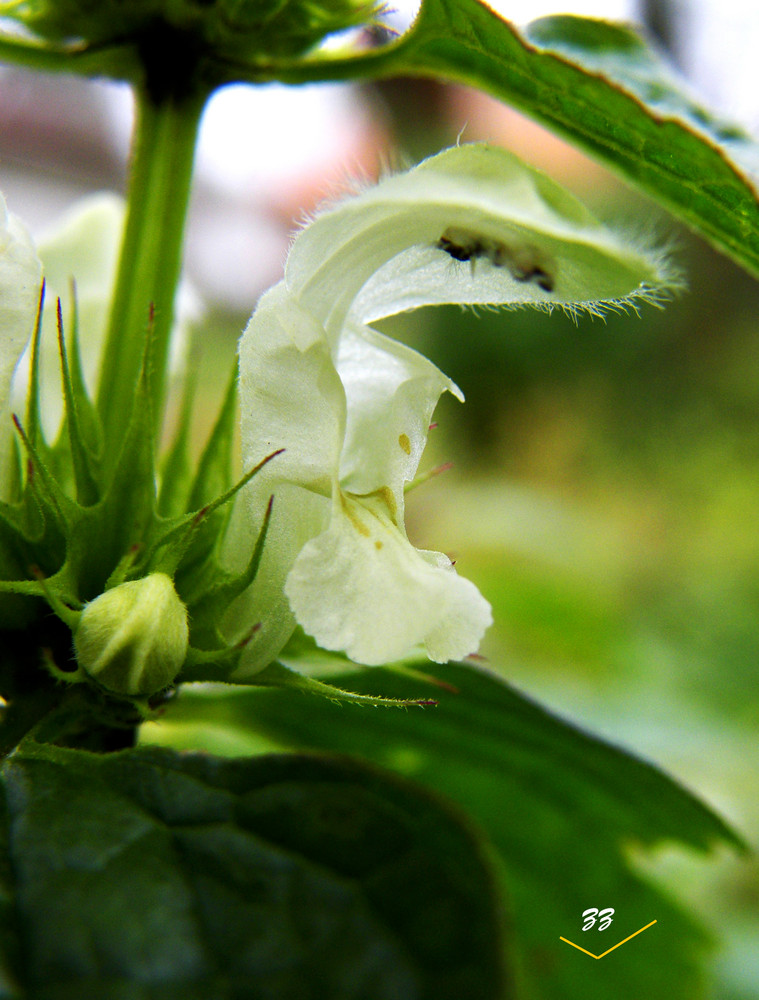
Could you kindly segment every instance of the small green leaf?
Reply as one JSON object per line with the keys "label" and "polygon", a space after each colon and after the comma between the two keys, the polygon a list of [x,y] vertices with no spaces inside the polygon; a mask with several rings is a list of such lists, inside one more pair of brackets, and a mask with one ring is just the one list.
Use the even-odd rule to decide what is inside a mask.
{"label": "small green leaf", "polygon": [[[224,610],[255,580],[262,557],[273,507],[273,498],[270,498],[257,539],[245,568],[239,573],[225,571],[214,561],[210,561],[190,581],[185,597],[193,616],[193,640],[203,649],[209,649],[223,642],[219,626]],[[272,456],[266,456],[265,463]]]}
{"label": "small green leaf", "polygon": [[1,773],[6,809],[1,835],[6,838],[0,868],[0,977],[10,967],[21,988],[2,994],[44,1000],[91,998],[194,1000],[500,1000],[514,996],[505,972],[502,906],[485,847],[457,815],[424,790],[362,764],[346,760],[290,755],[228,761],[155,749],[98,755],[27,743],[4,763]]}
{"label": "small green leaf", "polygon": [[100,592],[107,578],[131,545],[140,545],[155,520],[156,497],[154,444],[152,431],[153,411],[149,382],[149,356],[151,335],[148,331],[144,348],[143,365],[138,383],[134,390],[133,403],[120,455],[108,471],[110,477],[96,512],[100,535],[101,552],[91,553],[86,537],[78,536],[76,548],[73,544],[68,557],[77,565],[77,576],[87,597],[95,596]]}
{"label": "small green leaf", "polygon": [[[38,450],[31,442],[24,428],[14,415],[14,424],[22,441],[28,463],[28,471],[25,489],[31,501],[26,506],[34,511],[31,515],[22,507],[18,508],[19,524],[22,519],[26,519],[27,523],[38,525],[38,519],[34,514],[42,514],[45,521],[49,520],[64,536],[67,524],[73,522],[77,517],[80,509],[78,504],[66,494]],[[48,458],[55,459],[53,453],[43,445],[42,451]],[[10,509],[5,504],[5,510]]]}
{"label": "small green leaf", "polygon": [[[237,365],[235,361],[224,399],[217,419],[196,468],[187,510],[199,510],[227,492],[232,485],[233,451],[238,418],[237,409]],[[217,549],[223,536],[232,508],[231,503],[226,503],[203,521],[184,559],[185,568],[196,565],[208,559]]]}
{"label": "small green leaf", "polygon": [[196,511],[229,489],[232,484],[232,457],[237,421],[236,394],[237,366],[236,362],[214,426],[198,462],[193,462],[188,454],[194,405],[197,395],[197,377],[194,371],[188,371],[182,395],[182,406],[174,439],[164,459],[161,472],[161,485],[158,502],[158,511],[163,517],[177,516]]}
{"label": "small green leaf", "polygon": [[31,350],[29,370],[29,380],[26,404],[25,421],[30,441],[35,448],[45,447],[45,439],[41,429],[40,384],[40,348],[43,310],[45,295],[45,285],[44,280],[41,287],[34,331],[31,340]]}
{"label": "small green leaf", "polygon": [[84,362],[83,358],[76,283],[72,277],[70,284],[70,316],[65,329],[67,338],[70,342],[70,356],[69,369],[73,394],[75,400],[80,431],[91,462],[97,464],[102,452],[102,429],[94,404],[89,395],[84,374]]}
{"label": "small green leaf", "polygon": [[[339,708],[320,699],[250,689],[217,698],[217,711],[225,716],[228,731],[254,729],[285,747],[352,752],[419,781],[459,803],[488,833],[501,854],[513,907],[516,947],[527,996],[558,1000],[606,1000],[613,996],[690,1000],[703,995],[700,964],[707,941],[706,934],[665,897],[634,874],[624,848],[634,843],[647,847],[671,840],[702,850],[719,841],[737,845],[737,839],[709,809],[655,767],[585,733],[539,707],[492,674],[452,664],[434,667],[437,678],[458,689],[457,694],[377,669],[331,679],[345,689],[394,697],[418,697],[431,692],[440,705],[434,711],[418,713]],[[659,923],[642,938],[589,969],[587,957],[559,941],[561,935],[593,951],[582,936],[580,914],[592,906],[615,908],[614,929],[595,937],[596,955],[655,919]],[[184,691],[172,714],[172,723],[214,718],[213,700]]]}
{"label": "small green leaf", "polygon": [[191,368],[186,374],[182,388],[181,407],[175,435],[162,460],[160,471],[160,486],[157,502],[157,513],[164,518],[176,517],[188,513],[188,497],[192,482],[194,470],[189,448],[194,403],[197,392],[197,373]]}
{"label": "small green leaf", "polygon": [[[89,401],[85,390],[83,396],[78,394],[84,390],[83,380],[73,377],[65,342],[60,298],[57,304],[58,343],[65,408],[65,418],[64,422],[67,433],[73,471],[77,502],[84,506],[90,506],[97,502],[100,494],[93,473],[93,455],[87,446],[81,424],[80,412],[85,400]],[[77,352],[74,366],[75,370],[79,368]]]}
{"label": "small green leaf", "polygon": [[235,360],[222,405],[216,422],[198,463],[189,503],[188,510],[196,510],[227,490],[232,484],[231,473],[234,439],[237,421],[237,364]]}

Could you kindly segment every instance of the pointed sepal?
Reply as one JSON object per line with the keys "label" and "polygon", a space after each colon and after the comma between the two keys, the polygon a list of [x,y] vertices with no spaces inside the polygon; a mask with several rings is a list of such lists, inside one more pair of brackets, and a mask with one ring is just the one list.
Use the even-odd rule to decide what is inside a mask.
{"label": "pointed sepal", "polygon": [[418,698],[402,699],[356,693],[294,671],[280,663],[272,663],[248,682],[256,686],[287,688],[318,696],[337,703],[347,703],[367,707],[403,708],[420,707],[437,707],[438,701],[428,698]]}

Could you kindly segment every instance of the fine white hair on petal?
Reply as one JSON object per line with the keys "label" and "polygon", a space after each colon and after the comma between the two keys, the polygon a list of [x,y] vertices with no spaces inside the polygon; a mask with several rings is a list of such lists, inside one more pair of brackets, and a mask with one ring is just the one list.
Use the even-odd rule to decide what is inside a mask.
{"label": "fine white hair on petal", "polygon": [[656,296],[680,283],[659,252],[643,246],[638,235],[632,242],[600,224],[580,202],[549,178],[504,150],[481,143],[451,148],[422,162],[410,171],[383,179],[379,184],[322,212],[296,237],[288,258],[285,281],[290,289],[324,322],[329,336],[337,338],[348,311],[363,323],[426,304],[471,303],[588,310]]}

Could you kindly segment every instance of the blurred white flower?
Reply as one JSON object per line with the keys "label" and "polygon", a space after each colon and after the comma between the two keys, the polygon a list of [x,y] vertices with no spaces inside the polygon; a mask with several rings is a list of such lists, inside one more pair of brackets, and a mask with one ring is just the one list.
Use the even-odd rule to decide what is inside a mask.
{"label": "blurred white flower", "polygon": [[8,494],[9,464],[13,432],[10,420],[10,391],[14,370],[33,330],[40,291],[41,265],[28,234],[18,219],[8,212],[4,201],[0,195],[0,499],[6,499]]}
{"label": "blurred white flower", "polygon": [[[41,234],[36,243],[45,281],[45,300],[40,348],[40,374],[43,428],[49,441],[54,441],[61,425],[63,406],[57,334],[57,302],[60,297],[64,329],[67,339],[71,338],[75,303],[78,334],[85,381],[91,396],[95,396],[111,301],[116,279],[120,248],[125,220],[125,202],[120,196],[109,192],[100,192],[81,199],[65,212],[54,226]],[[182,376],[186,359],[189,324],[197,322],[202,314],[202,307],[191,286],[183,282],[177,296],[177,320],[171,343],[170,372],[173,377]],[[20,416],[24,415],[28,386],[31,345],[29,341],[39,296],[39,261],[33,306],[28,312],[21,356],[17,355],[11,390],[11,406]]]}

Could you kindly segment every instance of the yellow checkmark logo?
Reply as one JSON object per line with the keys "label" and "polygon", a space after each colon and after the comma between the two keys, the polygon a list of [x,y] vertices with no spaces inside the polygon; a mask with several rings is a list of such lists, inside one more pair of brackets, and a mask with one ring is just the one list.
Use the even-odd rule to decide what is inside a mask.
{"label": "yellow checkmark logo", "polygon": [[595,959],[601,959],[616,949],[652,926],[658,921],[654,920],[649,923],[613,946],[606,951],[599,955],[595,955],[585,949],[563,937],[559,936],[561,940],[584,953]]}

